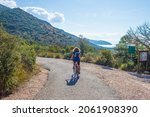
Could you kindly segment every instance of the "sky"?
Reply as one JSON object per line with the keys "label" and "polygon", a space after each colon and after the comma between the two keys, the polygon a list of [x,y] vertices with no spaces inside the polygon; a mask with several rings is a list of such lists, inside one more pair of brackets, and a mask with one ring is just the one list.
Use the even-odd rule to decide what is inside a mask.
{"label": "sky", "polygon": [[62,29],[67,32],[71,33],[77,36],[82,35],[87,38],[95,40],[103,40],[111,42],[113,44],[117,44],[122,36],[126,34],[127,31],[131,28],[136,29],[136,27],[144,24],[145,22],[148,23],[150,22],[150,13],[149,15],[150,9],[150,0],[0,0],[0,4],[2,4],[11,8],[15,8],[18,7],[39,18],[43,20],[45,20],[55,27]]}

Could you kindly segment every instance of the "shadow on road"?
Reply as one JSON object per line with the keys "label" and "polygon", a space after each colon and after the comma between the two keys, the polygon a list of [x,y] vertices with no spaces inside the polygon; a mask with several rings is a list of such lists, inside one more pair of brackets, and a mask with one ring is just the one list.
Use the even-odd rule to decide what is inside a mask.
{"label": "shadow on road", "polygon": [[150,75],[143,74],[139,74],[131,72],[128,72],[128,74],[135,76],[139,78],[148,79],[150,79]]}
{"label": "shadow on road", "polygon": [[113,70],[113,68],[106,66],[100,66],[104,69],[111,70]]}
{"label": "shadow on road", "polygon": [[72,86],[76,84],[80,77],[81,76],[75,77],[72,75],[70,79],[66,80],[66,82],[68,86]]}
{"label": "shadow on road", "polygon": [[133,75],[131,76],[136,76],[137,78],[137,80],[139,80],[143,82],[150,83],[150,75],[143,74],[139,74],[130,72],[127,74]]}

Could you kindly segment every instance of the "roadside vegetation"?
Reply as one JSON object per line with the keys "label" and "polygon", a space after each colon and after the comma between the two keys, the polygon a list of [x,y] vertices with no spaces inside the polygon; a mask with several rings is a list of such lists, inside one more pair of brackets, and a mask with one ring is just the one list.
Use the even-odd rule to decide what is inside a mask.
{"label": "roadside vegetation", "polygon": [[[137,72],[137,71],[142,73],[142,72],[146,71],[146,70],[150,72],[150,25],[147,23],[146,23],[142,25],[137,27],[136,30],[133,30],[132,28],[128,30],[127,34],[124,35],[120,40],[115,49],[115,55],[114,53],[115,60],[117,60],[116,68],[121,68],[122,70],[131,71]],[[148,51],[148,55],[147,60],[149,61],[145,62],[139,62],[139,66],[138,67],[139,51]],[[128,44],[135,44],[135,53],[133,54],[129,54],[128,49]]]}
{"label": "roadside vegetation", "polygon": [[14,36],[11,35],[4,31],[3,28],[0,28],[0,97],[9,94],[22,82],[27,78],[28,78],[28,75],[32,73],[34,71],[35,67],[36,55],[34,49],[32,49],[30,45],[29,45],[24,41],[18,37]]}

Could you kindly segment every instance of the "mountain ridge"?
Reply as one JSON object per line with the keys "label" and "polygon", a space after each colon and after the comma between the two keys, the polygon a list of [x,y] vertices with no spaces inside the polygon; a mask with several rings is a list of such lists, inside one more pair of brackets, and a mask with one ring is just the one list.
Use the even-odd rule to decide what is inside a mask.
{"label": "mountain ridge", "polygon": [[[10,34],[17,35],[26,39],[30,41],[35,41],[40,43],[49,44],[54,44],[62,46],[71,45],[77,45],[78,41],[79,41],[79,37],[64,31],[64,30],[53,27],[51,24],[43,20],[39,19],[31,14],[19,8],[17,8],[11,9],[0,4],[0,21],[6,30],[6,31],[10,33]],[[100,49],[101,47],[97,45],[88,39],[87,38],[88,43],[94,47]]]}
{"label": "mountain ridge", "polygon": [[93,40],[89,39],[89,43],[90,42],[97,45],[113,45],[111,43],[103,40]]}
{"label": "mountain ridge", "polygon": [[[47,44],[54,44],[63,46],[68,45],[72,45],[75,43],[77,43],[77,38],[73,38],[68,34],[63,33],[64,31],[54,27],[49,23],[45,21],[39,19],[30,14],[19,8],[10,9],[1,5],[0,13],[0,23],[2,23],[7,32],[14,35],[18,35],[28,40],[33,41],[34,41]],[[4,10],[1,10],[2,9]]]}

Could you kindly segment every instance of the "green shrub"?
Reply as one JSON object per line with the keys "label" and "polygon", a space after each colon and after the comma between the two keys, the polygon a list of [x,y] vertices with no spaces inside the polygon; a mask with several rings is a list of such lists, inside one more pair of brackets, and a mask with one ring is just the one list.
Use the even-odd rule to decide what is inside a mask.
{"label": "green shrub", "polygon": [[125,63],[123,63],[122,65],[121,63],[120,69],[123,70],[127,70],[127,66],[129,66]]}
{"label": "green shrub", "polygon": [[128,66],[128,70],[131,71],[133,70],[135,66],[134,67],[134,62],[130,61],[129,60],[127,64]]}
{"label": "green shrub", "polygon": [[50,58],[54,58],[54,53],[52,53],[48,52],[46,56],[46,57]]}
{"label": "green shrub", "polygon": [[21,48],[21,52],[20,50],[22,61],[22,63],[26,70],[31,71],[33,70],[36,60],[36,55],[34,50],[28,45],[22,45]]}
{"label": "green shrub", "polygon": [[107,59],[103,57],[98,57],[96,61],[96,64],[105,65],[107,65],[107,62],[106,64],[107,60]]}
{"label": "green shrub", "polygon": [[89,53],[85,54],[82,58],[81,56],[81,61],[90,63],[94,63],[96,61],[95,58],[96,60],[96,55],[92,53]]}
{"label": "green shrub", "polygon": [[47,52],[39,52],[37,55],[37,56],[42,57],[47,57]]}
{"label": "green shrub", "polygon": [[61,58],[61,54],[57,53],[55,54],[55,58]]}
{"label": "green shrub", "polygon": [[114,59],[113,62],[112,67],[117,68],[118,69],[121,65],[121,61],[120,63],[119,59]]}
{"label": "green shrub", "polygon": [[20,39],[7,33],[1,29],[0,30],[0,96],[4,95],[6,92],[10,92],[21,82],[26,78],[27,74],[28,74],[33,71],[35,63],[36,58],[34,50],[26,43]]}
{"label": "green shrub", "polygon": [[15,71],[14,71],[13,75],[9,78],[8,79],[7,81],[6,79],[5,88],[6,91],[11,93],[17,86],[27,78],[27,72],[23,69],[21,63]]}
{"label": "green shrub", "polygon": [[128,63],[122,63],[120,67],[121,70],[130,71],[135,71],[135,67],[137,66],[134,66],[134,62],[130,61],[126,62]]}
{"label": "green shrub", "polygon": [[112,68],[114,59],[111,52],[112,51],[106,50],[102,50],[100,51],[101,53],[100,57],[98,57],[95,63],[98,64],[107,66],[111,66]]}
{"label": "green shrub", "polygon": [[64,55],[64,59],[68,59],[68,61],[71,57],[71,53],[65,53]]}
{"label": "green shrub", "polygon": [[0,51],[0,89],[1,93],[3,93],[5,89],[5,84],[8,79],[12,76],[13,76],[13,72],[14,73],[16,68],[17,68],[19,63],[20,63],[21,60],[20,55],[16,50],[17,46],[16,40],[12,38],[13,39],[9,39],[3,35],[3,37],[0,37],[1,38],[0,47],[1,48]]}

